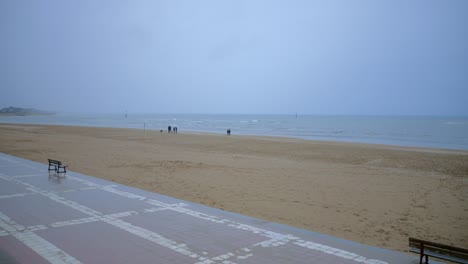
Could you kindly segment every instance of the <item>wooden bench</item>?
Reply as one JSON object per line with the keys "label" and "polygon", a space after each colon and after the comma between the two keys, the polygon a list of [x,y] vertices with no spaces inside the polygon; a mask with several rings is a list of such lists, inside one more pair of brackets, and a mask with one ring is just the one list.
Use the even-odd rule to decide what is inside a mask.
{"label": "wooden bench", "polygon": [[[58,173],[66,173],[66,168],[68,167],[67,165],[63,165],[61,161],[50,159],[48,159],[49,165],[48,170],[51,171],[56,171]],[[62,172],[61,170],[62,168]]]}
{"label": "wooden bench", "polygon": [[416,253],[420,254],[420,264],[424,263],[423,262],[423,257],[425,257],[425,263],[429,263],[428,258],[429,256],[454,262],[459,263],[468,264],[468,249],[461,248],[423,240],[409,237],[410,252]]}

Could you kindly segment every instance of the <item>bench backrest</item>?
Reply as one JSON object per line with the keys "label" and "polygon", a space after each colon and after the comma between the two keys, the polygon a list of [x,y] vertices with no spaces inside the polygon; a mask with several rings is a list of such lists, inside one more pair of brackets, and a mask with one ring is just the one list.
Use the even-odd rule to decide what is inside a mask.
{"label": "bench backrest", "polygon": [[49,163],[60,165],[62,165],[61,161],[54,160],[52,159],[48,159]]}
{"label": "bench backrest", "polygon": [[461,248],[429,241],[413,238],[409,238],[409,247],[420,250],[422,246],[425,252],[427,251],[433,253],[436,255],[440,255],[440,257],[446,256],[448,257],[444,259],[452,260],[456,262],[464,263],[468,263],[468,249]]}

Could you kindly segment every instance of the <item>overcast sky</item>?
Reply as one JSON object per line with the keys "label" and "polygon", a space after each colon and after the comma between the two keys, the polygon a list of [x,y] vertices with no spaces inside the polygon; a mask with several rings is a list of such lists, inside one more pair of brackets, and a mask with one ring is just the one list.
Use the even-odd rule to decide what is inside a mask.
{"label": "overcast sky", "polygon": [[414,115],[468,115],[468,0],[358,0],[289,1],[258,0],[236,1],[205,0],[129,1],[67,0],[45,1],[2,0],[0,4],[0,107],[15,106],[67,112],[119,112],[192,113],[264,113]]}

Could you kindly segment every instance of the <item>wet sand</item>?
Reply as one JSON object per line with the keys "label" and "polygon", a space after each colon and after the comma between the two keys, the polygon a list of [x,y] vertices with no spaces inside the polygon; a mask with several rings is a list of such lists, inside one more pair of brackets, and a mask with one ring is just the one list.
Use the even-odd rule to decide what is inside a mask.
{"label": "wet sand", "polygon": [[83,127],[32,125],[0,124],[0,151],[9,154],[44,163],[50,158],[64,161],[71,170],[140,188],[230,211],[352,240],[362,243],[406,252],[409,236],[468,248],[468,151],[459,151],[334,142],[308,141],[299,139],[186,133],[172,134],[139,130]]}

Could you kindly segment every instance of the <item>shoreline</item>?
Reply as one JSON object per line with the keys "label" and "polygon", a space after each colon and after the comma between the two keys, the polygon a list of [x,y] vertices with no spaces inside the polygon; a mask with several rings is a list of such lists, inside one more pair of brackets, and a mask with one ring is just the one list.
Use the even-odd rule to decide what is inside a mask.
{"label": "shoreline", "polygon": [[224,135],[227,128],[231,128],[234,134],[252,136],[265,136],[298,138],[308,140],[329,141],[415,147],[426,148],[461,150],[468,151],[468,143],[466,135],[468,131],[468,117],[420,116],[333,116],[309,115],[301,119],[292,119],[285,115],[209,115],[195,114],[191,115],[173,114],[137,114],[127,118],[114,114],[90,115],[76,115],[56,115],[52,117],[16,116],[0,118],[0,122],[6,123],[78,126],[143,129],[146,123],[146,128],[150,130],[166,130],[168,124],[176,125],[184,131],[195,133],[204,132]]}
{"label": "shoreline", "polygon": [[408,236],[464,247],[468,247],[468,230],[468,217],[468,151],[393,146],[372,144],[306,140],[293,138],[182,132],[178,134],[161,133],[157,130],[114,128],[71,126],[8,124],[1,123],[0,128],[0,151],[27,159],[46,163],[48,157],[61,160],[68,165],[70,170],[158,193],[253,217],[339,237],[370,245],[406,252]]}
{"label": "shoreline", "polygon": [[[269,140],[281,142],[299,142],[303,141],[307,142],[331,144],[344,145],[348,144],[353,145],[358,145],[381,148],[383,149],[404,150],[410,151],[455,154],[468,154],[468,150],[462,149],[441,148],[410,145],[398,145],[381,143],[377,143],[343,140],[343,141],[327,139],[312,139],[296,136],[276,135],[237,134],[231,134],[230,137],[237,137],[249,139]],[[15,127],[13,126],[21,127],[25,126],[66,127],[89,128],[117,129],[141,131],[145,131],[144,128],[124,127],[96,126],[73,125],[51,124],[37,124],[15,123],[0,123],[0,127]],[[220,132],[219,133],[208,131],[186,130],[177,133],[179,134],[196,135],[226,136],[224,133]],[[160,133],[160,129],[147,128],[146,130],[153,133],[157,132]],[[162,134],[167,134],[167,130],[163,130]]]}

